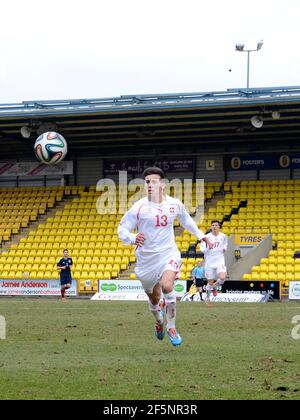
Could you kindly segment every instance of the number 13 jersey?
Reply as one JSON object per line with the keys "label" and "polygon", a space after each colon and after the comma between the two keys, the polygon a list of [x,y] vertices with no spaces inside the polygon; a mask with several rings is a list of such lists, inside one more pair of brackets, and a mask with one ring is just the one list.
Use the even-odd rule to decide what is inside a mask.
{"label": "number 13 jersey", "polygon": [[149,201],[147,197],[143,198],[136,202],[126,214],[122,217],[118,230],[119,238],[127,245],[135,243],[136,234],[131,233],[132,229],[141,232],[145,235],[145,241],[143,245],[136,250],[138,254],[140,248],[143,252],[158,253],[172,249],[177,249],[174,233],[174,221],[177,217],[181,226],[189,231],[193,234],[200,240],[205,236],[188,213],[184,205],[179,199],[173,198],[167,195],[162,203],[156,203]]}

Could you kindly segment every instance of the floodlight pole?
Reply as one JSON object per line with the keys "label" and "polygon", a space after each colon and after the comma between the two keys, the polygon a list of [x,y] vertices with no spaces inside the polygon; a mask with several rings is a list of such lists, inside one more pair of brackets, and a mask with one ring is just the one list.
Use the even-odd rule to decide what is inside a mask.
{"label": "floodlight pole", "polygon": [[250,54],[251,50],[247,50],[247,92],[249,89],[249,85],[250,69]]}
{"label": "floodlight pole", "polygon": [[247,91],[249,90],[250,76],[250,53],[255,51],[259,51],[262,48],[263,42],[261,41],[257,43],[257,48],[255,49],[244,49],[244,45],[242,44],[236,44],[236,51],[241,52],[247,52]]}

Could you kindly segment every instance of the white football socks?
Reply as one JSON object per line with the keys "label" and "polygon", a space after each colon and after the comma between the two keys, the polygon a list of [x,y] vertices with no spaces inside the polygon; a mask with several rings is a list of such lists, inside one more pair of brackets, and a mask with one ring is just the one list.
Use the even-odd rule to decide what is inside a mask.
{"label": "white football socks", "polygon": [[159,304],[153,305],[150,300],[148,302],[150,310],[157,322],[163,323],[163,318],[161,314],[161,308]]}
{"label": "white football socks", "polygon": [[208,284],[206,286],[206,300],[210,300],[210,296],[212,292],[213,288],[214,287]]}
{"label": "white football socks", "polygon": [[176,295],[174,291],[174,289],[172,292],[168,293],[164,293],[165,305],[166,309],[167,327],[168,331],[171,328],[175,328],[176,310]]}
{"label": "white football socks", "polygon": [[226,280],[217,279],[216,283],[214,284],[217,285],[223,285],[225,281]]}

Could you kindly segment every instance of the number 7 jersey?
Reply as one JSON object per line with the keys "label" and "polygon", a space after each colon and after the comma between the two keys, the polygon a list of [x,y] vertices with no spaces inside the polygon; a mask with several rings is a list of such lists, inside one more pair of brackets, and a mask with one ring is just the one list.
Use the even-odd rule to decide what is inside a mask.
{"label": "number 7 jersey", "polygon": [[224,252],[227,250],[228,242],[227,237],[224,233],[220,232],[219,231],[219,235],[215,235],[212,233],[207,234],[207,237],[212,244],[212,248],[211,249],[207,248],[203,249],[205,260],[205,264],[225,264]]}
{"label": "number 7 jersey", "polygon": [[127,213],[122,217],[118,230],[120,240],[127,245],[135,243],[136,234],[130,233],[134,230],[141,232],[145,235],[145,243],[139,248],[144,252],[154,253],[161,252],[174,248],[177,249],[174,233],[174,220],[177,218],[182,227],[194,234],[200,241],[204,236],[203,232],[199,229],[194,221],[188,213],[182,202],[178,199],[167,196],[162,203],[156,203],[149,201],[147,197],[143,198],[135,203]]}

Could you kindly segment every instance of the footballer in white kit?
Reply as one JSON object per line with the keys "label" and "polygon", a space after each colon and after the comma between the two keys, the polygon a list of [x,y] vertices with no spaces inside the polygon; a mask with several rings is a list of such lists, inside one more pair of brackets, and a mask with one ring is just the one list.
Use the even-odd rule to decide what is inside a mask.
{"label": "footballer in white kit", "polygon": [[[149,307],[156,320],[155,332],[158,339],[162,340],[164,336],[163,319],[163,312],[159,304],[162,293],[164,298],[167,321],[167,332],[171,342],[175,346],[180,345],[182,340],[175,328],[176,298],[173,286],[175,280],[179,278],[181,265],[181,255],[176,245],[174,233],[174,219],[178,219],[182,227],[194,234],[200,240],[206,241],[209,247],[209,242],[188,213],[181,201],[164,194],[164,172],[160,169],[155,167],[146,169],[143,174],[147,196],[135,203],[123,217],[118,228],[119,239],[127,245],[134,244],[137,261],[135,272],[149,298]],[[136,234],[131,232],[136,229]]]}
{"label": "footballer in white kit", "polygon": [[211,224],[211,232],[208,234],[206,236],[211,244],[212,244],[211,248],[207,248],[207,247],[203,250],[205,262],[205,276],[207,280],[206,293],[206,300],[209,304],[210,300],[210,295],[212,291],[214,296],[217,296],[217,286],[221,285],[225,282],[226,278],[227,269],[225,263],[225,253],[227,249],[228,245],[228,241],[226,235],[220,231],[221,223],[217,220],[213,220]]}
{"label": "footballer in white kit", "polygon": [[143,232],[147,239],[142,246],[136,246],[135,251],[137,259],[136,274],[146,292],[152,292],[155,285],[160,279],[164,271],[168,269],[176,273],[176,279],[180,277],[181,260],[181,256],[175,241],[174,230],[174,221],[177,217],[181,226],[188,230],[200,239],[204,237],[191,217],[187,212],[183,204],[180,200],[166,195],[164,201],[160,203],[155,203],[148,200],[148,197],[143,198],[134,204],[132,208],[126,213],[120,223],[119,230],[119,238],[126,244],[130,244],[135,243],[136,234],[129,233],[135,229],[139,232]]}

